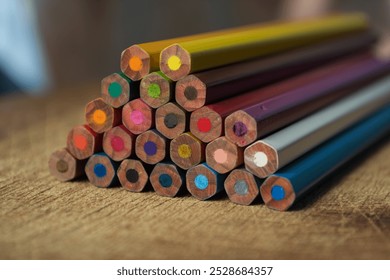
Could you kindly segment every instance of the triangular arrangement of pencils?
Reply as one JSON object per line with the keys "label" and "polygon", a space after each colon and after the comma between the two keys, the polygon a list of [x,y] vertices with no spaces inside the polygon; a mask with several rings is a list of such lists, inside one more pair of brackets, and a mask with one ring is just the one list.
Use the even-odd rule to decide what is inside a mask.
{"label": "triangular arrangement of pencils", "polygon": [[303,195],[327,175],[390,132],[390,62],[376,57],[372,51],[378,37],[371,29],[365,16],[359,13],[332,15],[319,18],[247,26],[130,46],[121,55],[120,71],[103,78],[101,85],[101,96],[89,102],[85,108],[85,123],[74,127],[68,134],[65,148],[55,151],[49,159],[49,170],[58,180],[69,181],[84,175],[97,187],[121,186],[130,192],[141,192],[150,184],[158,195],[173,197],[186,190],[198,200],[207,200],[224,190],[232,202],[249,206],[260,194],[266,206],[278,210],[287,210]]}

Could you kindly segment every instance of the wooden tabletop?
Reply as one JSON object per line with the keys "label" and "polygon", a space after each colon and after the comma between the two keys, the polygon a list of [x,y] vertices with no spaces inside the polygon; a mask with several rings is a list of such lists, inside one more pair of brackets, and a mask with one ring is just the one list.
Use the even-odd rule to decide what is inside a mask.
{"label": "wooden tabletop", "polygon": [[56,91],[42,97],[28,97],[24,95],[0,96],[0,259],[390,259],[390,138],[385,139],[324,181],[316,190],[306,196],[289,212],[278,212],[267,209],[259,199],[253,206],[243,206],[232,204],[225,195],[206,202],[197,200],[187,195],[177,198],[161,197],[152,192],[130,193],[121,188],[103,189],[96,188],[84,180],[62,184],[48,173],[48,158],[52,151],[65,145],[67,133],[73,126],[83,123],[84,105],[90,100],[99,96],[99,82],[94,86],[82,86]]}

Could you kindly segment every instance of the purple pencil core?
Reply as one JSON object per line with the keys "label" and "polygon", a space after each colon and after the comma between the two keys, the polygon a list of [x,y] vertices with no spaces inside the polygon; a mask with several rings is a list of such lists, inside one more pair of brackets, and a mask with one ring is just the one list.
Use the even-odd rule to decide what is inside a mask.
{"label": "purple pencil core", "polygon": [[144,149],[145,153],[149,156],[151,156],[155,155],[157,151],[157,147],[155,143],[151,141],[149,141],[144,144]]}
{"label": "purple pencil core", "polygon": [[236,136],[241,137],[245,136],[246,135],[248,131],[247,127],[243,122],[239,121],[233,125],[233,131]]}

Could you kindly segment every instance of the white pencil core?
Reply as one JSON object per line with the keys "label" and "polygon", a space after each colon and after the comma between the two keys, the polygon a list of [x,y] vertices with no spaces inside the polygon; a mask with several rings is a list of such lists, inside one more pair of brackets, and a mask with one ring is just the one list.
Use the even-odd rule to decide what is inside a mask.
{"label": "white pencil core", "polygon": [[263,152],[257,152],[254,154],[254,158],[253,160],[254,164],[258,167],[262,167],[266,166],[268,162],[268,158],[266,154]]}

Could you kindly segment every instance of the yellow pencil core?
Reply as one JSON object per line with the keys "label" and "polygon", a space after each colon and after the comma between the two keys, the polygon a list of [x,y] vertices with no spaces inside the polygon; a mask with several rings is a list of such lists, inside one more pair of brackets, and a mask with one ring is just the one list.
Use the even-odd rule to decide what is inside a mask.
{"label": "yellow pencil core", "polygon": [[130,58],[129,62],[129,66],[132,71],[140,71],[143,65],[142,61],[138,56],[134,56]]}
{"label": "yellow pencil core", "polygon": [[169,57],[168,61],[167,61],[169,69],[174,71],[178,70],[181,66],[181,60],[178,56],[174,55],[173,55],[170,57]]}
{"label": "yellow pencil core", "polygon": [[99,109],[98,109],[94,111],[93,116],[93,121],[97,124],[104,124],[107,118],[107,116],[105,112]]}
{"label": "yellow pencil core", "polygon": [[190,157],[192,153],[191,147],[189,145],[185,144],[181,144],[178,148],[178,153],[181,158],[185,158],[185,159]]}

